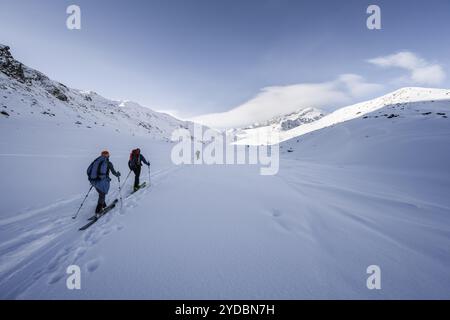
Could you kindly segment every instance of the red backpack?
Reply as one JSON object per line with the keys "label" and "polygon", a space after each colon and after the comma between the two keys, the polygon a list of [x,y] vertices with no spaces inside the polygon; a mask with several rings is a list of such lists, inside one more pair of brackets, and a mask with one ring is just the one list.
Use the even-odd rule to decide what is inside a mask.
{"label": "red backpack", "polygon": [[140,159],[140,149],[134,149],[130,154],[129,164],[129,168],[132,170],[138,167],[139,166],[141,166]]}

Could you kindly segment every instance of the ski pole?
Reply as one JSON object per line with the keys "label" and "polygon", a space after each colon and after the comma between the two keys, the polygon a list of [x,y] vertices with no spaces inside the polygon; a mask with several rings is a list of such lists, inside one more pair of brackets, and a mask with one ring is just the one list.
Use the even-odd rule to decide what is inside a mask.
{"label": "ski pole", "polygon": [[124,179],[124,183],[122,184],[122,188],[126,183],[126,182],[132,171],[130,170],[125,180]]}
{"label": "ski pole", "polygon": [[119,195],[121,204],[121,208],[123,208],[123,203],[121,191],[120,177],[117,177],[118,179]]}
{"label": "ski pole", "polygon": [[148,165],[149,179],[149,186],[151,186],[151,179],[150,168],[150,164]]}
{"label": "ski pole", "polygon": [[72,219],[76,219],[78,215],[88,196],[93,187],[93,186],[92,184],[89,190],[81,204],[78,210],[74,216],[73,215]]}

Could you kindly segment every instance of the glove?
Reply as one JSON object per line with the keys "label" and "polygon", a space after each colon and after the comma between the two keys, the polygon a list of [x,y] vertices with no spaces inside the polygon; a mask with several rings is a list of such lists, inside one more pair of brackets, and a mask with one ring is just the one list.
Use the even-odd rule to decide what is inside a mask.
{"label": "glove", "polygon": [[115,176],[120,177],[121,175],[120,171],[117,171],[117,175]]}

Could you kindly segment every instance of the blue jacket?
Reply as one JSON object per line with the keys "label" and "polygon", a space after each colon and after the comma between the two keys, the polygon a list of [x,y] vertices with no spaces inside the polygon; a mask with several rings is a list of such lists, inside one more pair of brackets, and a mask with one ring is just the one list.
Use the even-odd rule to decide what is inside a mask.
{"label": "blue jacket", "polygon": [[118,175],[114,168],[113,164],[109,160],[106,156],[100,156],[92,162],[90,166],[88,167],[87,172],[88,178],[91,184],[100,192],[107,194],[109,190],[110,186],[110,182],[111,180],[109,176],[110,171],[116,176]]}

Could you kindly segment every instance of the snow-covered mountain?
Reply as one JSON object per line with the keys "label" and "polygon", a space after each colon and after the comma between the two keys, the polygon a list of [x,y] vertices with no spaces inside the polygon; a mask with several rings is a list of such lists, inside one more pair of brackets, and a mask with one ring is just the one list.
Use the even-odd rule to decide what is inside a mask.
{"label": "snow-covered mountain", "polygon": [[[450,90],[406,88],[380,98],[341,109],[314,121],[296,121],[298,113],[241,132],[243,141],[258,143],[249,133],[267,130],[267,135],[276,131],[282,138],[278,175],[262,176],[257,165],[174,165],[170,157],[173,145],[165,142],[171,129],[187,124],[130,102],[110,101],[94,93],[73,90],[14,60],[6,47],[1,46],[0,62],[0,215],[0,299],[364,299],[450,299],[450,197]],[[86,169],[105,147],[111,152],[111,161],[124,180],[112,179],[106,202],[123,196],[123,202],[84,232],[78,230],[94,212],[97,202],[95,190],[88,196],[76,220],[72,219],[89,190]],[[131,194],[133,178],[126,179],[130,149],[139,146],[152,166],[141,173],[141,181],[151,182],[150,187]],[[382,271],[382,290],[367,290],[367,267],[376,264]],[[67,267],[78,265],[82,273],[82,290],[67,290]],[[289,130],[281,130],[286,119],[302,124]]]}
{"label": "snow-covered mountain", "polygon": [[61,83],[52,80],[42,73],[29,67],[14,59],[8,46],[0,45],[0,121],[14,123],[19,127],[38,122],[45,123],[50,126],[56,125],[58,126],[89,129],[96,128],[135,135],[143,135],[153,139],[169,141],[172,131],[180,127],[191,128],[192,123],[179,120],[167,114],[153,111],[136,103],[128,101],[116,101],[107,99],[92,91],[82,91],[70,88]]}
{"label": "snow-covered mountain", "polygon": [[285,131],[290,130],[304,124],[313,122],[323,117],[325,112],[315,108],[303,108],[294,112],[284,115],[275,117],[266,121],[258,123],[253,124],[242,129],[245,130],[264,127],[270,127],[274,130],[279,131]]}
{"label": "snow-covered mountain", "polygon": [[351,120],[359,118],[366,119],[370,117],[384,119],[389,121],[393,121],[397,118],[431,117],[446,118],[449,112],[450,90],[412,87],[403,88],[378,98],[339,109],[310,123],[306,123],[288,130],[278,130],[270,126],[266,126],[243,130],[239,131],[239,144],[264,144],[268,141],[277,142],[269,139],[275,132],[281,142],[332,126]]}
{"label": "snow-covered mountain", "polygon": [[277,134],[277,136],[282,132],[288,131],[303,125],[311,123],[320,119],[324,116],[324,112],[316,108],[309,107],[307,108],[303,108],[289,114],[278,116],[263,122],[257,122],[251,125],[241,128],[227,129],[226,133],[234,137],[238,137],[240,144],[260,144],[264,144],[268,141],[261,141],[253,136],[254,134],[265,133],[261,136],[263,140],[270,136]]}

